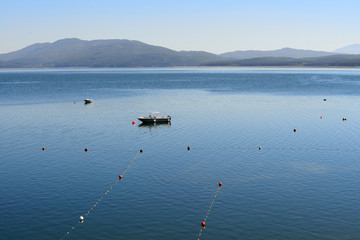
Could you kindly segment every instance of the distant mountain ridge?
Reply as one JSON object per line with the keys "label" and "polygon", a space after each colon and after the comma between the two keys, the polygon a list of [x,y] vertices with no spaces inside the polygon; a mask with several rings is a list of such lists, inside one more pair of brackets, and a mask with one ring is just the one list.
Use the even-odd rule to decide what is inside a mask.
{"label": "distant mountain ridge", "polygon": [[[340,55],[336,53],[286,48],[270,51],[238,51],[225,53],[218,55],[202,51],[175,51],[164,47],[151,45],[134,40],[119,39],[107,40],[97,40],[87,41],[74,38],[69,38],[56,41],[52,43],[37,43],[24,48],[20,50],[4,54],[0,54],[0,68],[52,68],[75,67],[97,68],[126,67],[162,67],[185,66],[360,66],[360,55]],[[357,48],[355,44],[351,49]]]}
{"label": "distant mountain ridge", "polygon": [[360,44],[353,44],[351,45],[350,45],[334,50],[335,53],[352,54],[360,54]]}
{"label": "distant mountain ridge", "polygon": [[220,54],[220,56],[230,59],[248,59],[264,57],[282,57],[299,58],[314,57],[318,57],[334,55],[334,53],[321,51],[304,50],[289,48],[282,48],[282,49],[266,51],[249,50],[245,51],[237,51]]}
{"label": "distant mountain ridge", "polygon": [[220,56],[202,51],[175,51],[163,47],[155,46],[132,40],[99,40],[87,41],[74,38],[59,40],[53,43],[42,43],[31,45],[21,50],[5,54],[0,54],[0,67],[160,67],[183,66],[196,66],[208,62],[222,59]]}
{"label": "distant mountain ridge", "polygon": [[34,54],[38,51],[50,45],[50,43],[38,43],[31,45],[20,50],[5,54],[0,54],[0,60],[3,61],[8,61],[21,58],[26,57],[29,55],[33,55]]}
{"label": "distant mountain ridge", "polygon": [[284,67],[360,67],[360,55],[346,55],[333,55],[321,57],[305,58],[300,58],[278,57],[264,57],[248,59],[232,60],[226,60],[204,64],[204,66],[253,66]]}

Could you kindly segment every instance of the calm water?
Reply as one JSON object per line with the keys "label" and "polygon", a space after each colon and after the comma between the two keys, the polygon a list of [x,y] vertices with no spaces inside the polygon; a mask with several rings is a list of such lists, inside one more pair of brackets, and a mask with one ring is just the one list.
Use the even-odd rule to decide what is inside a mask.
{"label": "calm water", "polygon": [[[360,70],[332,69],[218,69],[54,70],[0,70],[0,231],[1,239],[177,239],[198,239],[201,228],[200,224],[206,216],[220,182],[224,183],[215,199],[200,239],[302,239],[360,239]],[[146,115],[151,110],[172,116],[172,125],[141,126],[136,117]],[[96,103],[83,105],[83,98],[94,98]],[[80,215],[85,216],[84,223],[77,223]],[[126,170],[123,181],[116,179]]]}

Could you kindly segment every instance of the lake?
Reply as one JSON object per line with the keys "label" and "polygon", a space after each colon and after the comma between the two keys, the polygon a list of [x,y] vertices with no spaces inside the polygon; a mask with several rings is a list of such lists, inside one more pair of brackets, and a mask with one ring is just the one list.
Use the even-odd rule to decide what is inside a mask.
{"label": "lake", "polygon": [[[242,68],[167,68],[160,69],[48,69],[0,70],[0,232],[3,239],[205,239],[278,239],[334,239],[351,240],[360,239],[360,69]],[[171,124],[141,125],[136,117],[147,116],[153,110],[172,117]],[[93,98],[95,103],[84,105],[84,98]],[[84,216],[84,222],[79,222],[79,216]],[[200,226],[205,220],[206,228]]]}

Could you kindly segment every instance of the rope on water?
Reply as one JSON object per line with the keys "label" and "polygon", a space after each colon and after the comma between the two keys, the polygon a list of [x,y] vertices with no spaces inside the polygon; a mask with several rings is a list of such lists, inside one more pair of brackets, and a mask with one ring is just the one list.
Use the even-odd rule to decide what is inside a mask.
{"label": "rope on water", "polygon": [[[122,178],[122,177],[129,169],[133,163],[136,159],[140,152],[142,152],[142,150],[141,149],[139,153],[138,151],[132,160],[127,167],[115,182],[104,192],[103,196],[100,197],[88,210],[84,215],[86,217],[93,211],[104,198],[105,197],[108,195],[113,188],[113,186],[119,183]],[[72,226],[70,230],[66,232],[62,238],[59,239],[62,240],[66,238],[71,232],[75,230],[76,225],[83,222],[85,217],[81,216],[79,221]]]}
{"label": "rope on water", "polygon": [[[196,146],[191,148],[191,150],[199,150],[197,151],[206,150],[260,150],[265,151],[269,150],[286,151],[360,151],[360,148],[356,147],[345,148],[333,147],[294,147],[272,146],[227,146],[221,147],[207,146],[209,147],[203,146]],[[28,147],[13,145],[12,146],[0,145],[0,150],[7,151],[19,151],[17,150],[24,151],[31,150],[54,151],[79,152],[84,151],[84,148],[79,147],[69,148],[64,148],[55,146],[51,146],[35,147],[34,146]],[[123,149],[111,147],[97,148],[88,148],[89,152],[136,152],[139,150],[129,149]],[[191,147],[188,147],[189,152]]]}
{"label": "rope on water", "polygon": [[211,211],[216,198],[217,198],[217,196],[221,187],[222,187],[222,183],[219,183],[217,190],[215,193],[209,208],[208,209],[208,210],[204,219],[201,225],[202,225],[202,226],[198,235],[198,240],[200,240],[202,233],[202,232],[205,228],[206,222],[209,215]]}

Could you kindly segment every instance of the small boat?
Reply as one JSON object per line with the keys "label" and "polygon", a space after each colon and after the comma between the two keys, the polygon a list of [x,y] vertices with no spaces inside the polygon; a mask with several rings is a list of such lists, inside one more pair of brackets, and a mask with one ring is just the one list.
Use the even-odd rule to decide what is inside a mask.
{"label": "small boat", "polygon": [[158,112],[150,112],[148,117],[138,117],[138,120],[142,121],[144,123],[167,123],[171,121],[171,117],[169,115],[167,116],[155,116],[160,113]]}
{"label": "small boat", "polygon": [[138,127],[143,128],[151,128],[155,127],[153,128],[160,127],[169,127],[171,126],[171,122],[164,122],[150,123],[146,123],[142,122],[142,123],[138,125]]}
{"label": "small boat", "polygon": [[95,101],[92,99],[86,99],[84,100],[85,104],[93,103]]}

